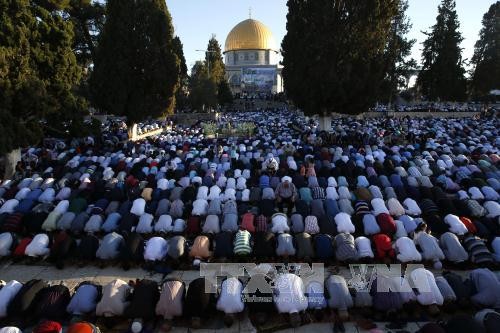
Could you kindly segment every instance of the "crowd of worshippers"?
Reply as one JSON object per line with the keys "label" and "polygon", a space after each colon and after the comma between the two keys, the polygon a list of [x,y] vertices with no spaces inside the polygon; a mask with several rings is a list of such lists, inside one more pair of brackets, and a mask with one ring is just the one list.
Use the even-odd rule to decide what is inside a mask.
{"label": "crowd of worshippers", "polygon": [[419,143],[387,146],[381,141],[373,145],[328,146],[322,139],[314,122],[303,122],[302,128],[297,126],[302,118],[285,111],[226,114],[223,119],[234,122],[250,121],[256,124],[256,134],[246,138],[206,138],[199,127],[185,128],[174,126],[171,131],[142,142],[99,146],[98,139],[88,138],[75,147],[70,144],[56,144],[51,148],[31,148],[24,151],[23,158],[31,161],[34,168],[0,184],[0,256],[16,258],[48,258],[61,267],[66,261],[76,258],[82,264],[100,261],[119,261],[127,267],[134,263],[192,260],[196,263],[212,260],[296,260],[347,263],[359,261],[394,262],[424,262],[441,268],[443,261],[459,267],[473,265],[492,267],[500,260],[500,191],[498,119],[368,120],[357,122],[347,119],[334,120],[337,129],[349,133],[380,132],[407,124],[415,136],[427,138]]}
{"label": "crowd of worshippers", "polygon": [[464,328],[453,324],[453,319],[438,330],[424,332],[480,332],[497,333],[500,328],[500,314],[494,310],[500,308],[500,282],[494,272],[484,268],[473,270],[466,281],[457,273],[445,272],[439,276],[424,268],[417,268],[404,276],[378,274],[369,288],[356,290],[350,289],[345,278],[339,275],[331,275],[323,281],[301,279],[299,275],[287,271],[271,273],[270,264],[261,264],[255,268],[251,278],[270,283],[268,288],[260,284],[258,288],[245,288],[246,284],[236,277],[221,278],[215,284],[201,276],[186,285],[181,279],[169,278],[160,283],[147,279],[127,282],[117,279],[103,286],[90,282],[81,282],[72,294],[64,284],[50,285],[42,280],[31,280],[23,284],[15,280],[2,284],[0,291],[0,321],[12,325],[0,329],[0,333],[22,332],[15,326],[23,328],[35,324],[34,333],[57,333],[72,317],[77,318],[77,325],[86,325],[85,329],[72,331],[71,326],[66,332],[97,332],[96,322],[102,323],[109,329],[125,319],[130,320],[129,333],[152,332],[155,326],[162,331],[168,331],[180,318],[187,319],[184,323],[195,328],[205,325],[214,315],[221,314],[225,325],[230,327],[245,310],[254,324],[261,325],[279,314],[294,327],[313,321],[332,321],[338,326],[350,318],[350,313],[359,312],[359,324],[366,329],[376,328],[376,324],[365,319],[380,313],[384,319],[404,325],[403,318],[409,318],[419,311],[426,311],[432,316],[437,316],[441,310],[450,312],[460,308],[478,311],[474,318],[468,317],[469,322]]}
{"label": "crowd of worshippers", "polygon": [[[407,104],[399,104],[394,106],[393,110],[397,112],[480,112],[486,109],[493,109],[487,106],[480,103],[447,103],[427,102],[429,103]],[[383,104],[380,104],[375,107],[372,110],[376,112],[386,112],[391,108],[387,105]]]}

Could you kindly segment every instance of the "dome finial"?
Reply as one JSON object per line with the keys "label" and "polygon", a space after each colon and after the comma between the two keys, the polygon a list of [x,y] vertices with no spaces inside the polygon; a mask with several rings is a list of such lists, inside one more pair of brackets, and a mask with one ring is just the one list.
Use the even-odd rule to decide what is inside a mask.
{"label": "dome finial", "polygon": [[252,8],[250,5],[249,10],[249,19],[253,18],[252,17]]}

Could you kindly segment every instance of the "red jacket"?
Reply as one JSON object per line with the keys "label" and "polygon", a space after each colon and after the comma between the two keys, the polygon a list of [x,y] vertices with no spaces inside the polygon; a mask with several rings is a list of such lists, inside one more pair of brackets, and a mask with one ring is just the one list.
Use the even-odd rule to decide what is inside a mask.
{"label": "red jacket", "polygon": [[391,238],[385,234],[377,234],[373,236],[373,241],[375,245],[375,255],[377,259],[392,258],[396,257],[395,256],[395,252],[392,246]]}
{"label": "red jacket", "polygon": [[32,238],[27,237],[22,239],[17,246],[14,251],[13,256],[17,257],[21,257],[25,255],[25,251],[27,246],[31,243],[32,239]]}
{"label": "red jacket", "polygon": [[381,230],[381,233],[383,233],[387,235],[393,235],[396,231],[397,229],[396,224],[394,220],[391,215],[384,213],[378,215],[376,219],[379,226]]}

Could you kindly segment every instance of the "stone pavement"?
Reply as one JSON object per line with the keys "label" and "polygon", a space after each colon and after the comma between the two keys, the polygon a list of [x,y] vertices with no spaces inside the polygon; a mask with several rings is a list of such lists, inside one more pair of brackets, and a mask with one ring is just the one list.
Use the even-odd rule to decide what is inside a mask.
{"label": "stone pavement", "polygon": [[[75,287],[83,281],[93,281],[102,285],[106,284],[113,280],[118,278],[126,281],[146,278],[161,282],[163,274],[152,274],[140,268],[135,268],[125,271],[119,267],[109,267],[101,268],[94,266],[79,267],[69,266],[60,271],[52,266],[40,264],[27,265],[23,264],[15,264],[11,262],[3,262],[0,266],[0,279],[6,281],[14,279],[23,282],[33,279],[42,279],[55,284],[62,282],[73,292]],[[245,314],[229,328],[225,328],[221,317],[212,319],[205,325],[205,329],[194,330],[187,327],[186,323],[181,323],[178,327],[174,321],[174,327],[171,332],[198,332],[203,333],[228,332],[256,332],[257,330],[252,324],[246,314]],[[293,329],[289,327],[284,319],[278,315],[258,331],[290,333],[333,332],[333,324],[329,322],[314,323]],[[174,271],[166,276],[181,278],[187,285],[192,281],[200,276],[199,271],[191,270]],[[345,327],[347,333],[362,333],[369,332],[357,327],[354,322],[346,322]],[[404,329],[409,332],[416,332],[425,322],[409,322]],[[385,332],[398,332],[398,330],[386,330],[384,322],[377,322],[378,327]],[[111,332],[126,332],[126,323],[124,323]],[[350,274],[347,268],[342,268],[339,274],[350,278]],[[462,272],[464,276],[468,272]],[[107,331],[103,329],[103,333]]]}

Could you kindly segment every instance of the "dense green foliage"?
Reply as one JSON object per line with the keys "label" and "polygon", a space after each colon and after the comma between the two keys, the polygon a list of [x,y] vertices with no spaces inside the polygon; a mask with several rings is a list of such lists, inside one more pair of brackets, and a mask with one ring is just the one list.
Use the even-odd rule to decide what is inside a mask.
{"label": "dense green foliage", "polygon": [[191,109],[199,111],[205,111],[209,108],[214,108],[217,104],[217,86],[214,81],[209,78],[208,69],[204,61],[198,61],[192,66],[191,73],[189,80],[189,89],[190,93],[189,98]]}
{"label": "dense green foliage", "polygon": [[393,20],[398,12],[399,1],[395,0],[317,0],[313,1],[299,0],[288,0],[287,33],[282,44],[284,84],[287,96],[307,114],[325,114],[332,112],[355,114],[365,112],[377,99],[382,81],[386,75],[386,59],[385,54]]}
{"label": "dense green foliage", "polygon": [[112,114],[126,116],[128,123],[134,123],[150,117],[157,118],[173,112],[175,104],[175,94],[178,88],[180,79],[180,62],[174,48],[172,20],[164,0],[139,1],[129,0],[108,0],[106,14],[106,22],[100,36],[90,83],[91,94],[93,103],[100,110]]}
{"label": "dense green foliage", "polygon": [[77,129],[76,123],[81,123],[85,105],[84,101],[74,93],[83,72],[72,49],[74,35],[72,22],[64,18],[64,10],[68,5],[68,1],[56,1],[0,0],[0,133],[0,154],[4,154],[14,149],[38,142],[42,137],[45,129],[49,128],[63,135],[67,133],[68,127]]}
{"label": "dense green foliage", "polygon": [[177,35],[173,40],[173,48],[176,55],[179,60],[179,87],[175,95],[176,109],[183,109],[187,107],[188,103],[188,93],[189,79],[186,62],[183,49],[183,45],[179,37]]}
{"label": "dense green foliage", "polygon": [[69,5],[67,10],[69,17],[73,24],[74,32],[73,49],[81,66],[87,69],[94,62],[98,38],[103,28],[105,20],[105,5],[96,1],[88,0],[70,0]]}
{"label": "dense green foliage", "polygon": [[409,33],[412,26],[409,19],[406,15],[408,7],[408,0],[400,0],[399,2],[397,15],[392,19],[391,28],[386,46],[385,55],[385,77],[382,83],[378,100],[384,102],[390,102],[398,95],[402,88],[406,88],[406,85],[412,73],[417,68],[417,63],[413,58],[409,58],[415,40],[410,40],[405,36]]}
{"label": "dense green foliage", "polygon": [[495,2],[497,3],[492,4],[488,11],[483,17],[482,22],[483,26],[480,32],[480,37],[475,46],[475,51],[472,59],[473,69],[472,74],[471,91],[473,96],[481,97],[487,95],[492,89],[500,89],[500,1]]}
{"label": "dense green foliage", "polygon": [[466,92],[467,84],[465,76],[464,61],[462,58],[462,50],[459,45],[463,39],[459,30],[460,25],[459,23],[454,0],[442,0],[438,10],[438,15],[436,19],[436,24],[432,27],[430,32],[426,32],[427,38],[423,43],[422,62],[422,68],[417,81],[421,89],[421,93],[429,100],[462,101],[466,98]]}
{"label": "dense green foliage", "polygon": [[221,47],[215,36],[212,36],[208,43],[205,55],[205,61],[196,63],[191,70],[191,76],[189,81],[190,93],[190,103],[192,108],[199,111],[204,108],[215,108],[217,104],[222,105],[227,104],[232,102],[232,95],[228,84],[225,77],[225,67]]}

